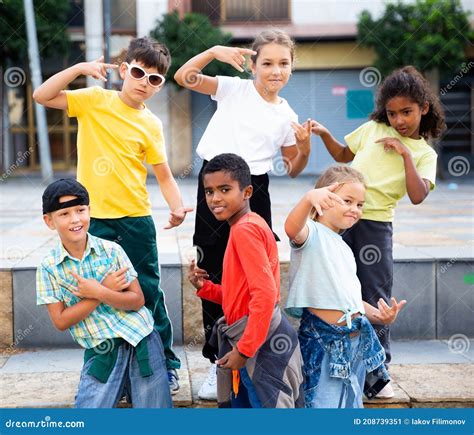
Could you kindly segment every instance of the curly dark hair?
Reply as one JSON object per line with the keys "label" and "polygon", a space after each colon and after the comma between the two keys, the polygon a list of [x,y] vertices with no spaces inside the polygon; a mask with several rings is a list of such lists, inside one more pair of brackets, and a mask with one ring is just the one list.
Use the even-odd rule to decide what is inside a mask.
{"label": "curly dark hair", "polygon": [[438,96],[433,93],[428,82],[418,70],[412,66],[406,66],[392,72],[390,75],[385,78],[377,92],[375,111],[370,115],[370,119],[378,122],[382,122],[389,126],[390,125],[386,111],[386,105],[390,99],[401,96],[406,97],[414,101],[421,107],[428,102],[429,108],[427,113],[421,117],[420,128],[420,134],[424,139],[440,137],[443,132],[446,128],[444,113],[439,100]]}
{"label": "curly dark hair", "polygon": [[228,173],[233,180],[238,181],[239,185],[241,191],[252,184],[250,170],[248,165],[243,158],[231,153],[224,153],[216,156],[210,160],[204,168],[202,172],[203,177],[207,174],[220,171]]}

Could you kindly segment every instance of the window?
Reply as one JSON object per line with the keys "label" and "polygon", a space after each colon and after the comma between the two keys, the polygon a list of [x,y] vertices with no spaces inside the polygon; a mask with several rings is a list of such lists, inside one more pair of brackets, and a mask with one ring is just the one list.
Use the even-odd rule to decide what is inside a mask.
{"label": "window", "polygon": [[237,22],[258,21],[256,22],[277,21],[289,21],[289,4],[288,0],[228,0],[224,2],[225,4],[225,15],[224,20],[226,23]]}
{"label": "window", "polygon": [[290,22],[290,0],[192,0],[192,11],[206,15],[215,24],[226,24],[248,22],[266,22],[270,21],[277,22]]}
{"label": "window", "polygon": [[136,0],[110,0],[110,14],[112,33],[127,33],[131,32],[131,33],[135,34],[136,30]]}
{"label": "window", "polygon": [[84,28],[84,0],[70,0],[70,8],[67,20],[68,27],[79,28]]}

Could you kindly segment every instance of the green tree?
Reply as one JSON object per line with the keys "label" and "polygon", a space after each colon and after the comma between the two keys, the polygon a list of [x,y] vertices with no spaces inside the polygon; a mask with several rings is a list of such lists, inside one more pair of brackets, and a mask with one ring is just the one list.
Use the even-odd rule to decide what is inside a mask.
{"label": "green tree", "polygon": [[474,39],[469,20],[469,12],[464,11],[459,0],[418,0],[413,3],[404,3],[400,1],[388,4],[382,16],[378,19],[373,19],[369,11],[363,11],[358,21],[358,42],[363,46],[374,48],[377,55],[375,65],[383,75],[401,66],[410,64],[425,72],[438,69],[446,73],[457,71],[465,59],[465,46]]}
{"label": "green tree", "polygon": [[[181,90],[179,86],[174,80],[174,74],[184,63],[194,56],[215,45],[228,45],[233,37],[230,33],[225,33],[219,28],[213,26],[208,18],[204,15],[196,13],[188,13],[181,19],[176,11],[164,15],[163,19],[158,21],[156,27],[149,35],[165,44],[169,49],[171,53],[172,61],[170,69],[168,73],[168,80]],[[212,76],[219,75],[239,75],[239,72],[230,65],[215,61],[213,61],[204,69],[204,73]]]}
{"label": "green tree", "polygon": [[[44,58],[54,54],[59,54],[67,52],[69,45],[69,40],[67,32],[67,20],[69,8],[69,2],[62,0],[43,0],[34,2],[35,8],[35,14],[38,42],[41,57]],[[24,13],[23,0],[2,0],[0,4],[0,63],[4,68],[8,62],[14,63],[23,62],[27,57],[27,51],[28,45],[27,41],[25,17]]]}

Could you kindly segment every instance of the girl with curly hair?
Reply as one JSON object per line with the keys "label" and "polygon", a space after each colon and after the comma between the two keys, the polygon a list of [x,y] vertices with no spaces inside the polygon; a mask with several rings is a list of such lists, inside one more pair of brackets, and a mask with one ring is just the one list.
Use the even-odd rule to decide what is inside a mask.
{"label": "girl with curly hair", "polygon": [[[325,127],[316,121],[312,121],[312,132],[320,136],[329,152],[337,162],[352,162],[351,166],[365,176],[367,187],[366,198],[362,217],[359,222],[344,233],[344,239],[353,251],[357,265],[357,274],[361,283],[363,300],[374,306],[380,298],[390,301],[393,280],[392,225],[394,210],[399,200],[407,194],[413,204],[420,204],[435,186],[437,154],[426,140],[432,138],[438,138],[445,128],[444,116],[438,97],[431,91],[428,81],[412,66],[406,66],[391,73],[381,84],[376,99],[376,110],[370,115],[370,120],[345,137],[346,146],[337,141]],[[374,326],[387,355],[386,364],[391,361],[388,326]],[[377,397],[393,397],[391,387],[387,385]]]}

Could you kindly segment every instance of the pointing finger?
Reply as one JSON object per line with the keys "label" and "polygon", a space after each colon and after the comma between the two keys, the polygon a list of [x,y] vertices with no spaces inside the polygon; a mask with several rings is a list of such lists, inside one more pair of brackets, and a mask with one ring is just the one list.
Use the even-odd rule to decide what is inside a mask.
{"label": "pointing finger", "polygon": [[337,194],[330,192],[329,194],[329,198],[336,201],[342,205],[344,205],[344,201]]}
{"label": "pointing finger", "polygon": [[79,281],[83,278],[74,272],[72,271],[70,272],[73,277],[78,281]]}
{"label": "pointing finger", "polygon": [[241,66],[237,64],[238,63],[234,61],[233,59],[230,63],[232,66],[240,72],[241,72],[245,71],[241,68]]}
{"label": "pointing finger", "polygon": [[301,127],[301,125],[295,122],[291,122],[291,125],[294,131],[297,132],[301,132],[302,129],[304,131],[303,127]]}
{"label": "pointing finger", "polygon": [[257,53],[257,52],[250,49],[243,48],[239,48],[239,52],[242,54],[256,55]]}

